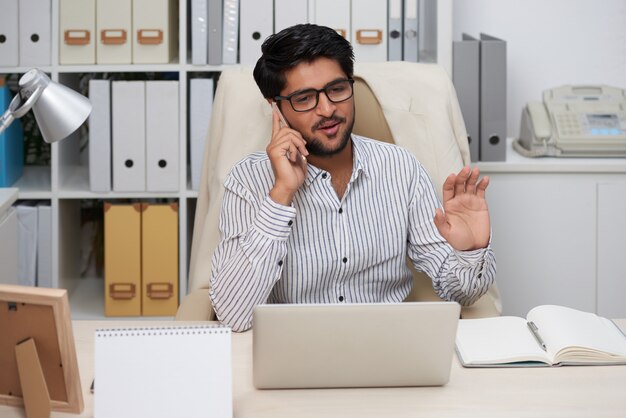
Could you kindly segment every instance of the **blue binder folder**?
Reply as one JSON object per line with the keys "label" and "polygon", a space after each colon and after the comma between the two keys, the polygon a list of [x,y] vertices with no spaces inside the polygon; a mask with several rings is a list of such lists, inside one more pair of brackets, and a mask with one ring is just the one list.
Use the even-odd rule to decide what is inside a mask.
{"label": "blue binder folder", "polygon": [[[12,124],[0,135],[0,187],[8,187],[12,185],[22,176],[24,155],[24,145],[22,125],[19,120],[14,120]],[[9,90],[8,86],[0,86],[0,112],[4,112],[8,108],[12,98],[12,94]]]}

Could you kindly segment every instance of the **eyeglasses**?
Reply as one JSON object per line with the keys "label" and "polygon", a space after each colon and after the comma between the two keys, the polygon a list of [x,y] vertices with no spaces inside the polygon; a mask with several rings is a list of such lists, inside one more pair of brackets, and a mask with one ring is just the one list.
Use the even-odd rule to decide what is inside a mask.
{"label": "eyeglasses", "polygon": [[322,89],[308,89],[296,92],[286,96],[274,96],[275,101],[282,100],[288,100],[295,112],[304,112],[312,110],[318,105],[319,99],[319,95],[322,91],[332,103],[337,103],[345,101],[349,99],[353,96],[353,79],[344,79],[331,82]]}

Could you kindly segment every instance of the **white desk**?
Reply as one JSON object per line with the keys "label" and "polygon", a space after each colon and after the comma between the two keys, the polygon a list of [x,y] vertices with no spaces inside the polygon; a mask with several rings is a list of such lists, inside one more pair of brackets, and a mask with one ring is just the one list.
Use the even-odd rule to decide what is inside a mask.
{"label": "white desk", "polygon": [[[626,415],[626,366],[607,366],[500,369],[465,369],[454,359],[449,383],[444,387],[303,390],[255,390],[252,384],[252,333],[233,334],[233,368],[234,418],[261,417],[273,418],[316,417],[413,417],[417,416],[442,417],[616,417]],[[94,345],[93,332],[98,327],[163,325],[165,322],[152,322],[74,321],[74,330],[86,409],[80,417],[93,417],[93,395],[88,392],[93,376]],[[23,410],[0,406],[0,417],[23,417]],[[53,413],[52,417],[76,417],[76,415]],[[626,329],[626,319],[616,321],[622,329]]]}

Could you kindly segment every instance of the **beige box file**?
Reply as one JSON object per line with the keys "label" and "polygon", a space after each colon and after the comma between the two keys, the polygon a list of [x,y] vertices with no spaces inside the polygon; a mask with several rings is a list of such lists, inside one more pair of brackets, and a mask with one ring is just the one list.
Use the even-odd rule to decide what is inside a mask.
{"label": "beige box file", "polygon": [[352,44],[354,49],[355,61],[360,62],[379,62],[387,60],[387,27],[388,23],[387,14],[387,3],[376,0],[359,0],[359,7],[352,7],[351,12]]}
{"label": "beige box file", "polygon": [[95,64],[95,0],[59,0],[59,63],[64,65],[71,64]]}
{"label": "beige box file", "polygon": [[159,64],[170,63],[176,56],[178,52],[178,0],[133,0],[132,22],[133,34],[133,42],[132,49],[133,63],[152,64]]}
{"label": "beige box file", "polygon": [[141,316],[141,204],[119,204],[104,203],[104,246],[105,316]]}
{"label": "beige box file", "polygon": [[96,46],[96,62],[99,64],[130,64],[132,61],[132,0],[96,0],[96,31],[97,35]]}
{"label": "beige box file", "polygon": [[142,252],[142,315],[147,316],[175,316],[178,304],[178,204],[144,204],[142,206]]}

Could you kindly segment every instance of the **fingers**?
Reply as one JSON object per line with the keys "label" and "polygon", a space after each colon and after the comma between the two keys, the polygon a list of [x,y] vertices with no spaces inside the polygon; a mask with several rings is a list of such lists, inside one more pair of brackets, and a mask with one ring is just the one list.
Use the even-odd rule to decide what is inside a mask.
{"label": "fingers", "polygon": [[465,185],[465,191],[472,194],[476,193],[476,185],[478,181],[479,175],[479,169],[476,167],[470,170],[470,174]]}
{"label": "fingers", "polygon": [[471,170],[468,166],[464,166],[458,174],[455,181],[454,188],[455,194],[463,194],[466,190],[466,183],[471,175]]}
{"label": "fingers", "polygon": [[444,182],[443,187],[443,201],[445,202],[453,198],[455,194],[455,183],[457,175],[455,174],[450,174],[446,179]]}
{"label": "fingers", "polygon": [[489,184],[490,180],[488,176],[484,176],[478,184],[476,190],[476,195],[480,197],[481,198],[485,198],[485,192]]}
{"label": "fingers", "polygon": [[480,197],[484,197],[486,189],[489,183],[489,178],[485,177],[479,180],[480,170],[476,167],[473,169],[467,166],[460,170],[458,174],[450,174],[446,179],[443,185],[443,202],[447,201],[458,195],[465,193],[478,195]]}

